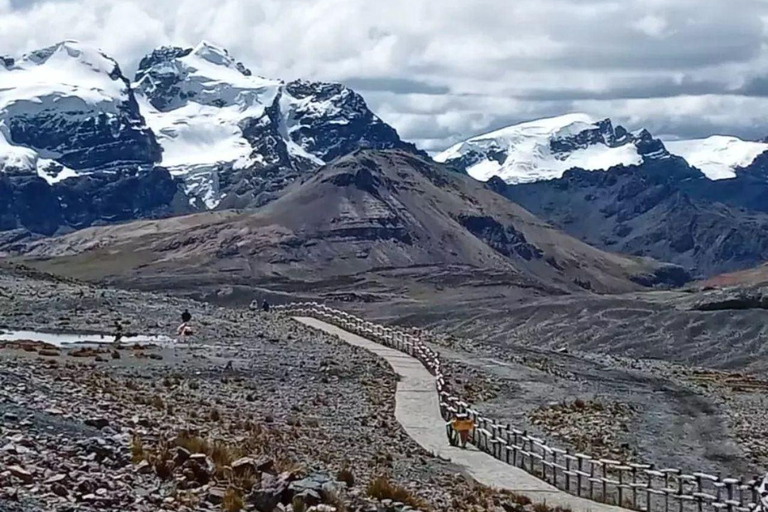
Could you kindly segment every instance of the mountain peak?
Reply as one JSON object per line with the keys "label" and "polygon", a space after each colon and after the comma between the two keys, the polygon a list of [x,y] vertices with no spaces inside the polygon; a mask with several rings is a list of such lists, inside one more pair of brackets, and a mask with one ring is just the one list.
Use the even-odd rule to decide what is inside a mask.
{"label": "mountain peak", "polygon": [[[38,82],[53,82],[60,81],[70,73],[94,72],[106,75],[113,80],[124,79],[116,61],[96,47],[74,40],[64,40],[56,44],[27,53],[18,58],[7,56],[0,57],[0,63],[6,71],[31,71],[39,67],[45,67],[46,72],[36,74],[34,79]],[[83,78],[81,74],[73,78]],[[21,74],[13,75],[18,78]]]}
{"label": "mountain peak", "polygon": [[203,40],[191,51],[191,55],[195,56],[217,66],[237,68],[239,63],[235,60],[225,48]]}
{"label": "mountain peak", "polygon": [[464,142],[457,144],[435,157],[435,161],[449,163],[483,182],[496,175],[511,184],[556,179],[573,167],[588,170],[606,170],[615,166],[640,164],[644,158],[660,158],[668,155],[662,143],[646,132],[631,134],[621,126],[615,126],[610,119],[597,120],[588,114],[580,113],[572,113],[560,116],[524,122],[471,138]]}
{"label": "mountain peak", "polygon": [[666,145],[670,152],[683,158],[692,166],[698,169],[708,178],[712,180],[730,179],[736,177],[738,168],[744,168],[753,163],[758,156],[768,150],[768,143],[747,141],[731,136],[716,135],[703,139],[668,141]]}

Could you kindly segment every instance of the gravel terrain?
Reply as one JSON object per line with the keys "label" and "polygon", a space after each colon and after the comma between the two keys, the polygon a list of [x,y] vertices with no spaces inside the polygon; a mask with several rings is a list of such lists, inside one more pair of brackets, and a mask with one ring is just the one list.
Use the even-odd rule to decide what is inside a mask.
{"label": "gravel terrain", "polygon": [[768,382],[746,374],[687,366],[661,361],[624,358],[602,354],[534,349],[513,344],[503,346],[441,335],[434,344],[446,360],[454,381],[465,381],[465,393],[488,416],[543,436],[555,445],[598,456],[634,462],[654,463],[659,467],[676,467],[685,470],[746,477],[764,473],[768,463],[768,417],[766,413],[765,392]]}
{"label": "gravel terrain", "polygon": [[[126,336],[120,345],[58,348],[32,341],[0,347],[0,511],[77,510],[301,510],[315,505],[317,510],[406,510],[408,505],[425,510],[531,510],[522,498],[482,488],[467,480],[457,468],[426,453],[407,436],[393,417],[395,377],[387,365],[371,354],[276,315],[229,309],[153,294],[107,289],[49,278],[24,270],[5,268],[0,271],[0,329],[113,334],[118,322]],[[189,309],[195,331],[189,345],[138,346],[131,344],[129,334],[172,335],[182,310]]]}

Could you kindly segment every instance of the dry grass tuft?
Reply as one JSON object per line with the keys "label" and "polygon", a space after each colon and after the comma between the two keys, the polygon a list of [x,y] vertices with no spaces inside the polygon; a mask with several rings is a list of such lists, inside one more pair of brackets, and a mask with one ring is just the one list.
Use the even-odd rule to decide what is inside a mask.
{"label": "dry grass tuft", "polygon": [[324,498],[324,503],[330,505],[335,508],[337,512],[347,512],[347,508],[346,505],[339,495],[334,491],[326,491]]}
{"label": "dry grass tuft", "polygon": [[336,480],[345,483],[349,489],[355,485],[355,478],[353,472],[346,466],[339,470],[336,476]]}
{"label": "dry grass tuft", "polygon": [[197,436],[193,436],[185,431],[181,431],[174,440],[174,444],[179,447],[183,447],[191,453],[203,453],[208,454],[210,450],[210,445],[208,441]]}
{"label": "dry grass tuft", "polygon": [[227,489],[227,490],[224,496],[222,504],[222,510],[229,512],[238,512],[244,508],[244,502],[241,493],[237,490],[231,487]]}
{"label": "dry grass tuft", "polygon": [[386,476],[380,476],[369,482],[366,491],[368,496],[380,500],[389,499],[406,504],[414,508],[425,510],[429,508],[423,500],[414,495],[407,489],[391,482]]}
{"label": "dry grass tuft", "polygon": [[306,512],[307,508],[305,503],[303,499],[297,496],[294,496],[291,503],[293,511],[294,512]]}
{"label": "dry grass tuft", "polygon": [[132,463],[136,464],[146,459],[146,454],[144,448],[143,443],[140,437],[134,435],[132,439],[131,447]]}
{"label": "dry grass tuft", "polygon": [[159,410],[161,410],[165,409],[165,405],[163,400],[162,399],[159,395],[155,395],[151,398],[150,403],[150,405]]}

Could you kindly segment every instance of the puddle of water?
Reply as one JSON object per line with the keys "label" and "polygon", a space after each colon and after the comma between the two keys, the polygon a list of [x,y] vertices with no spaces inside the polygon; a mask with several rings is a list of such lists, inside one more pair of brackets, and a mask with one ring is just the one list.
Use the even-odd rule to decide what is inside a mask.
{"label": "puddle of water", "polygon": [[[0,343],[12,341],[30,340],[43,342],[60,347],[65,345],[80,344],[110,344],[114,342],[114,336],[101,334],[70,334],[48,333],[32,331],[5,331],[0,334]],[[160,345],[169,343],[174,340],[166,336],[155,336],[137,335],[129,337],[125,336],[121,339],[121,343],[126,344],[148,344],[152,343]]]}

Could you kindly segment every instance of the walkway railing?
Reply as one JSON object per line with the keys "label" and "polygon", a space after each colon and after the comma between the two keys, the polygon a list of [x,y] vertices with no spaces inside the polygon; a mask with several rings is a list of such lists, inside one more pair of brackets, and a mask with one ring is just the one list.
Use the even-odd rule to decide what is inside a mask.
{"label": "walkway railing", "polygon": [[688,473],[675,468],[658,468],[653,464],[633,463],[597,458],[552,446],[545,440],[513,427],[490,419],[466,402],[451,393],[446,384],[439,355],[424,342],[431,336],[423,329],[413,329],[411,333],[401,329],[383,326],[317,303],[299,303],[274,307],[274,311],[315,318],[389,347],[394,348],[418,359],[435,378],[442,416],[447,421],[457,413],[468,413],[475,425],[471,439],[472,444],[495,458],[522,469],[566,492],[595,501],[648,512],[702,512],[706,511],[751,512],[759,503],[758,487],[761,480],[757,477],[748,479],[727,477],[699,472]]}

